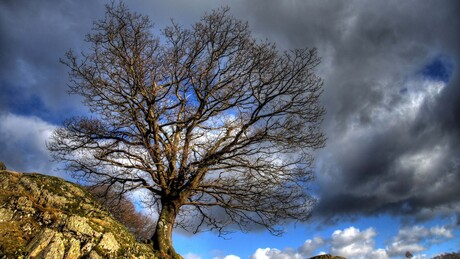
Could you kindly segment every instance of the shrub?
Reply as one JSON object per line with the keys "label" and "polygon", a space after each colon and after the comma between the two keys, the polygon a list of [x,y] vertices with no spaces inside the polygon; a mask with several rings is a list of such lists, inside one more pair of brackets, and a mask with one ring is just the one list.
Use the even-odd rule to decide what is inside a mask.
{"label": "shrub", "polygon": [[1,160],[0,162],[0,170],[6,170],[7,169],[5,165]]}

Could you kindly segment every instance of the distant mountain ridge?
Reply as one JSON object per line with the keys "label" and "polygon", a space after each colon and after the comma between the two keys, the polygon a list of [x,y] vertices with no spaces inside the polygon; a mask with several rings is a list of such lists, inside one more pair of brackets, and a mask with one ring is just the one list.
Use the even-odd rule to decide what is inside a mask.
{"label": "distant mountain ridge", "polygon": [[344,257],[339,256],[335,256],[328,254],[323,254],[325,255],[320,255],[308,258],[311,259],[347,259]]}

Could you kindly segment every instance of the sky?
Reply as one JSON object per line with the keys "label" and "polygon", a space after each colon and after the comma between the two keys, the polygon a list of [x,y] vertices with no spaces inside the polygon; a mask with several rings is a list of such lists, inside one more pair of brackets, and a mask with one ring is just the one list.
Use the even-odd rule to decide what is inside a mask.
{"label": "sky", "polygon": [[[327,112],[322,127],[328,138],[325,148],[316,152],[315,177],[310,190],[319,201],[310,222],[285,225],[285,233],[280,237],[271,236],[268,232],[234,233],[222,238],[213,233],[194,235],[177,232],[173,236],[176,249],[187,259],[227,258],[276,259],[306,258],[323,252],[352,258],[403,258],[406,251],[411,251],[418,258],[429,258],[443,252],[460,251],[460,33],[460,1],[451,0],[360,1],[300,0],[170,0],[125,0],[130,9],[149,16],[155,24],[155,33],[171,23],[171,19],[184,26],[190,26],[205,13],[222,6],[229,6],[231,15],[248,22],[254,37],[275,42],[280,50],[315,47],[323,61],[316,71],[324,80],[324,92],[321,100]],[[70,47],[77,52],[85,50],[84,36],[91,31],[92,22],[103,17],[105,0],[0,0],[0,159],[12,170],[44,173],[71,179],[51,160],[45,144],[52,132],[67,118],[89,112],[78,96],[68,94],[67,68],[58,61]]]}

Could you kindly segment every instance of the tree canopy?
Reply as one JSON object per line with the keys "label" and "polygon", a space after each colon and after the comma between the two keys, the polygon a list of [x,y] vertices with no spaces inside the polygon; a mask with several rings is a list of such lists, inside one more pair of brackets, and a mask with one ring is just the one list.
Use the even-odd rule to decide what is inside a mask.
{"label": "tree canopy", "polygon": [[292,220],[304,221],[308,219],[315,201],[308,193],[307,183],[311,180],[312,150],[323,146],[325,139],[320,128],[324,110],[319,101],[322,90],[322,79],[313,72],[320,60],[315,49],[299,49],[282,52],[272,42],[257,40],[252,36],[247,24],[231,16],[227,7],[207,13],[190,28],[173,23],[155,37],[150,19],[131,11],[122,3],[108,5],[104,19],[95,22],[93,30],[86,38],[90,48],[79,56],[70,50],[62,61],[69,68],[70,92],[82,96],[93,115],[86,117],[72,117],[56,130],[48,146],[57,160],[66,162],[67,168],[76,176],[107,186],[116,185],[124,191],[143,190],[148,196],[149,205],[157,207],[159,217],[152,239],[154,248],[167,257],[176,257],[171,238],[173,225],[194,232],[212,229],[223,233],[230,228],[248,231],[260,225],[275,234],[280,234],[282,224]]}

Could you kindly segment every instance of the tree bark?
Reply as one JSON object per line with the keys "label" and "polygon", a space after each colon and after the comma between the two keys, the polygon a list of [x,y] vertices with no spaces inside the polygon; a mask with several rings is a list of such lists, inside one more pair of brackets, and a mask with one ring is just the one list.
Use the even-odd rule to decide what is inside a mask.
{"label": "tree bark", "polygon": [[172,243],[172,235],[174,224],[178,211],[180,207],[175,202],[169,201],[163,201],[162,204],[161,212],[160,212],[156,228],[151,240],[153,244],[153,248],[160,258],[170,258],[174,259],[178,258],[183,259],[175,250]]}

